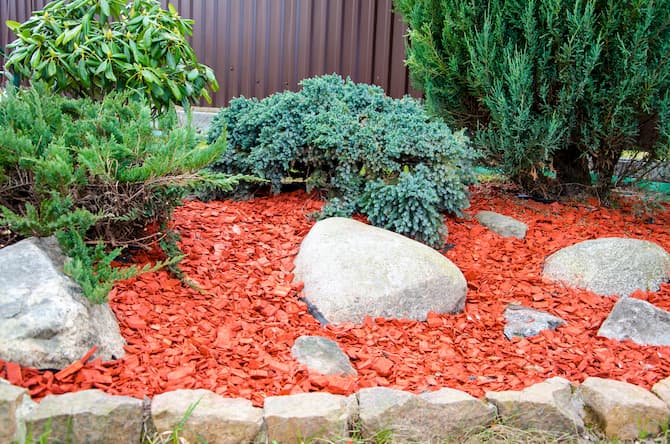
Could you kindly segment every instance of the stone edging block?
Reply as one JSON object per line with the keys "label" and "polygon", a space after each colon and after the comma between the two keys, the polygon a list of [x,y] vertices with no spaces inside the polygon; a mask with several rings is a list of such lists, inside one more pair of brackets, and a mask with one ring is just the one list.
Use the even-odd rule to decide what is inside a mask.
{"label": "stone edging block", "polygon": [[670,377],[658,382],[651,392],[628,383],[598,378],[588,378],[579,386],[557,376],[519,391],[488,392],[482,400],[458,390],[446,388],[417,395],[388,388],[365,388],[350,397],[317,392],[283,396],[266,397],[263,408],[255,408],[249,400],[224,398],[208,390],[179,390],[154,396],[150,408],[141,400],[124,396],[112,396],[96,389],[46,397],[39,403],[33,402],[25,389],[11,385],[0,378],[0,442],[25,442],[27,430],[36,438],[50,427],[50,440],[77,443],[118,443],[139,444],[145,429],[164,435],[181,426],[181,436],[190,442],[197,442],[199,436],[211,444],[319,442],[319,438],[329,442],[345,439],[353,429],[365,439],[381,433],[391,433],[393,443],[453,441],[467,433],[488,427],[499,421],[521,428],[531,428],[575,434],[584,431],[584,425],[601,427],[609,438],[630,439],[657,433],[670,424]]}

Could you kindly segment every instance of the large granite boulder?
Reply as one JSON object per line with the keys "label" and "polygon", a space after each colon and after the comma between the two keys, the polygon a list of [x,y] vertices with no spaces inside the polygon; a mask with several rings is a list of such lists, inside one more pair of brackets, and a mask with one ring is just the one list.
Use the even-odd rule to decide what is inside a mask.
{"label": "large granite boulder", "polygon": [[670,279],[670,254],[657,244],[642,240],[623,238],[601,238],[581,242],[560,250],[546,258],[544,266],[543,275],[549,279],[561,282],[570,287],[584,288],[597,294],[607,296],[611,295],[628,296],[637,290],[650,291],[659,291],[661,283],[666,282]]}
{"label": "large granite boulder", "polygon": [[648,302],[627,297],[619,300],[615,305],[607,318],[600,327],[598,335],[612,339],[621,340],[630,340],[639,344],[647,345],[664,346],[670,345],[670,312],[658,308]]}
{"label": "large granite boulder", "polygon": [[95,345],[98,350],[96,356],[106,360],[123,357],[125,342],[120,333],[116,319],[108,304],[91,304],[82,294],[79,286],[63,273],[64,257],[54,237],[48,238],[30,238],[0,250],[0,359],[17,363],[28,367],[60,369],[81,358]]}
{"label": "large granite boulder", "polygon": [[514,237],[520,239],[524,239],[528,228],[526,224],[511,217],[490,211],[479,211],[475,216],[480,224],[488,228],[497,234],[504,237]]}
{"label": "large granite boulder", "polygon": [[303,241],[298,255],[295,260],[295,278],[304,283],[304,294],[308,303],[315,307],[328,322],[339,323],[348,322],[361,323],[366,316],[425,320],[429,311],[440,313],[455,313],[463,310],[467,288],[466,281],[460,270],[440,253],[420,243],[395,233],[345,218],[329,218],[316,223]]}

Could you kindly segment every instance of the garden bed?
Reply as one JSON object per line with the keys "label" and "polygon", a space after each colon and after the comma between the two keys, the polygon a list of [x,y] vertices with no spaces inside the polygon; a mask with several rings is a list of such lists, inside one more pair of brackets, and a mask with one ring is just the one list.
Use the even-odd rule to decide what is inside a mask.
{"label": "garden bed", "polygon": [[[116,285],[109,298],[128,344],[125,358],[110,362],[92,361],[63,372],[39,371],[5,363],[0,376],[29,389],[33,398],[94,387],[112,394],[123,394],[141,398],[180,388],[204,388],[227,397],[248,398],[260,407],[265,396],[314,391],[350,394],[363,387],[386,386],[416,392],[451,386],[479,397],[486,391],[517,390],[558,375],[577,383],[592,375],[625,381],[647,388],[670,374],[670,347],[651,347],[597,337],[597,330],[617,300],[567,288],[540,278],[544,257],[573,243],[598,237],[623,236],[654,241],[670,252],[670,212],[668,208],[636,199],[618,200],[615,209],[600,208],[595,202],[545,204],[515,197],[514,191],[504,186],[486,185],[473,189],[472,204],[464,218],[448,218],[449,245],[445,253],[465,274],[469,286],[464,313],[456,315],[429,314],[426,322],[368,318],[363,325],[320,326],[300,299],[300,284],[292,281],[293,259],[313,222],[309,215],[323,206],[318,196],[296,192],[242,202],[187,202],[174,213],[174,228],[182,235],[181,246],[187,256],[181,266],[201,291],[186,286],[164,272],[150,273]],[[358,372],[358,377],[327,377],[310,373],[291,357],[291,346],[300,335],[322,335],[338,342]],[[568,321],[566,325],[532,338],[508,340],[503,336],[503,310],[512,302],[548,311]],[[525,240],[502,238],[478,224],[472,216],[479,210],[492,210],[520,219],[530,227]],[[670,311],[670,284],[663,284],[659,292],[632,295]]]}

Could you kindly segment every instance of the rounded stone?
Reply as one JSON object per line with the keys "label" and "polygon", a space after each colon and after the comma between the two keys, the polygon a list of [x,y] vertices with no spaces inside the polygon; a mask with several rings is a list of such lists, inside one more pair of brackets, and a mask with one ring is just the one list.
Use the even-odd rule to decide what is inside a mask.
{"label": "rounded stone", "polygon": [[602,238],[581,242],[562,249],[551,255],[545,260],[543,276],[571,287],[582,288],[604,296],[614,295],[628,296],[637,290],[650,291],[659,291],[661,283],[669,281],[670,275],[670,254],[657,244],[647,241],[625,238]]}
{"label": "rounded stone", "polygon": [[425,320],[428,312],[445,313],[455,313],[463,310],[467,289],[466,281],[460,270],[450,261],[441,254],[425,245],[390,231],[367,225],[347,218],[329,218],[316,223],[301,244],[300,251],[295,260],[295,279],[304,282],[303,292],[308,303],[315,307],[328,322],[337,323],[351,322],[360,323],[368,316],[400,319]]}
{"label": "rounded stone", "polygon": [[302,364],[306,365],[309,369],[326,375],[357,375],[356,371],[352,366],[347,356],[340,348],[336,342],[324,337],[314,336],[300,336],[295,342],[291,350],[293,357]]}

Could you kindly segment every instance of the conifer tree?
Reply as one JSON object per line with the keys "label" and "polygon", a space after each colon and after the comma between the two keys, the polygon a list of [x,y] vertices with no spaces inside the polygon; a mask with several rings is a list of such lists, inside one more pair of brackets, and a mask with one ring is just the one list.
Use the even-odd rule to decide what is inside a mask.
{"label": "conifer tree", "polygon": [[155,131],[149,106],[143,102],[130,99],[129,93],[107,95],[102,101],[68,98],[51,93],[44,83],[20,90],[10,87],[0,99],[0,225],[24,236],[56,236],[69,259],[64,269],[81,285],[86,296],[97,302],[104,301],[114,282],[156,267],[116,269],[110,265],[125,248],[153,248],[159,245],[170,259],[158,266],[175,264],[179,259],[174,234],[167,225],[173,210],[192,186],[198,184],[230,191],[244,177],[201,171],[205,166],[222,155],[226,145],[225,138],[210,144],[200,141],[192,128],[173,128],[176,122],[175,114],[166,114],[157,121],[161,131]]}
{"label": "conifer tree", "polygon": [[[455,126],[469,128],[476,145],[501,164],[505,171],[530,191],[555,195],[575,187],[594,191],[601,199],[607,199],[616,165],[624,149],[648,152],[648,159],[667,158],[670,151],[670,2],[655,0],[624,1],[605,0],[394,0],[409,26],[407,61],[415,85],[423,90],[430,108]],[[598,177],[593,187],[590,171]],[[551,172],[555,172],[556,182],[549,178]]]}

